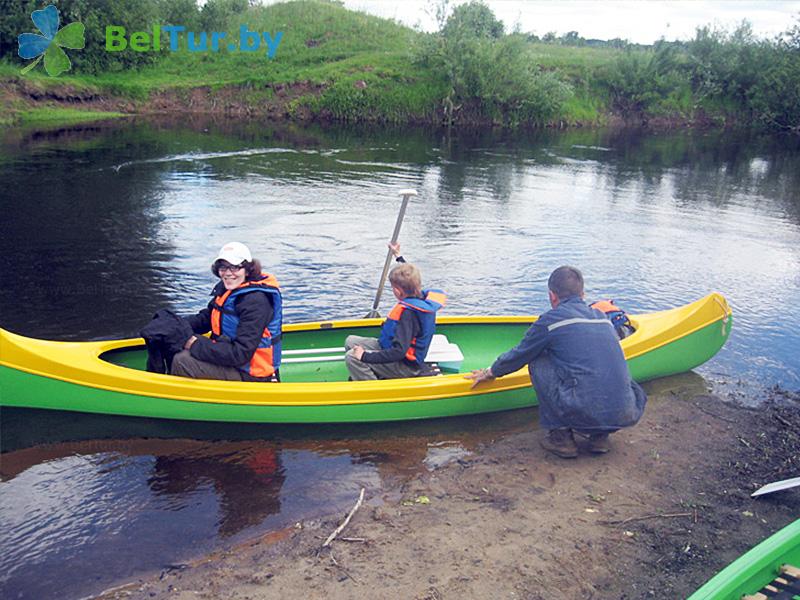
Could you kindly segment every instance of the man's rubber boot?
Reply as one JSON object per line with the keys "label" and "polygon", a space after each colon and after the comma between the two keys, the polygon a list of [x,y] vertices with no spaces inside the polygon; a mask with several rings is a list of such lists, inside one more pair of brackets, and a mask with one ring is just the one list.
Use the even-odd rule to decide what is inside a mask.
{"label": "man's rubber boot", "polygon": [[588,440],[588,448],[591,453],[598,454],[603,454],[608,453],[610,449],[609,434],[606,433],[590,434]]}
{"label": "man's rubber boot", "polygon": [[540,440],[540,444],[544,449],[561,458],[576,458],[578,455],[578,450],[573,437],[571,429],[557,429],[549,431],[545,438]]}

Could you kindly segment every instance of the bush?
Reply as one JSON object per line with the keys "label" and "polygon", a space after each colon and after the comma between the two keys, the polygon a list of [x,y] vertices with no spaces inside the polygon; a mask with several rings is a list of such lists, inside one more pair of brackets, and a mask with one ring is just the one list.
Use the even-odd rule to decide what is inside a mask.
{"label": "bush", "polygon": [[62,23],[76,21],[82,22],[85,26],[86,45],[84,49],[70,53],[74,69],[79,72],[97,73],[104,71],[117,71],[140,67],[154,62],[160,57],[157,52],[135,52],[128,50],[121,52],[109,52],[105,50],[105,26],[113,25],[125,27],[128,37],[132,31],[152,31],[153,25],[161,23],[158,0],[61,0],[56,4],[61,12]]}
{"label": "bush", "polygon": [[599,75],[599,82],[608,90],[612,108],[625,117],[641,116],[653,110],[674,92],[680,88],[684,79],[676,69],[677,64],[673,47],[668,45],[661,45],[653,51],[627,50],[610,66],[606,72]]}
{"label": "bush", "polygon": [[441,32],[444,37],[450,39],[477,38],[499,38],[503,36],[504,28],[502,21],[497,20],[491,9],[479,0],[471,0],[470,2],[456,7],[447,19]]}
{"label": "bush", "polygon": [[249,7],[249,0],[208,0],[204,5],[201,11],[200,16],[201,25],[204,31],[226,31],[230,18],[246,11]]}
{"label": "bush", "polygon": [[430,68],[447,82],[448,93],[440,104],[448,122],[458,121],[463,114],[504,124],[535,123],[541,124],[556,116],[571,93],[569,86],[559,80],[554,73],[541,71],[533,60],[524,36],[516,35],[502,36],[503,26],[494,16],[490,9],[481,3],[473,1],[458,7],[442,25],[439,33],[423,37],[415,49],[414,59],[417,64]]}
{"label": "bush", "polygon": [[766,43],[758,42],[754,37],[750,25],[744,22],[731,35],[724,30],[712,30],[708,27],[699,28],[694,39],[688,45],[689,68],[693,89],[700,99],[709,98],[726,98],[733,101],[739,109],[746,109],[748,92],[758,78],[759,71],[764,67]]}
{"label": "bush", "polygon": [[758,75],[757,80],[748,92],[749,107],[754,117],[771,127],[790,130],[800,134],[800,51],[793,51],[776,45],[771,51],[768,63]]}
{"label": "bush", "polygon": [[[77,21],[84,24],[86,45],[83,49],[68,53],[75,72],[94,73],[135,68],[157,61],[160,56],[157,52],[109,52],[105,50],[105,27],[111,25],[124,26],[128,35],[134,31],[151,32],[154,25],[183,25],[190,31],[199,31],[204,24],[208,25],[206,31],[226,29],[228,20],[231,16],[248,8],[248,0],[208,0],[204,6],[202,16],[195,0],[50,0],[60,11],[61,26]],[[31,18],[31,11],[42,8],[42,0],[0,0],[0,14],[5,15],[0,22],[0,57],[17,57],[17,35],[26,32],[37,32]],[[162,34],[161,47],[165,49],[168,42],[166,34]]]}
{"label": "bush", "polygon": [[158,8],[162,22],[166,25],[176,25],[185,26],[188,31],[201,31],[201,26],[200,11],[197,5],[197,0],[158,0],[159,3]]}
{"label": "bush", "polygon": [[[151,63],[158,59],[158,54],[154,52],[126,52],[113,53],[105,51],[105,27],[109,25],[123,25],[127,31],[150,31],[153,25],[162,22],[160,11],[167,0],[50,0],[60,10],[60,27],[76,21],[84,24],[86,45],[83,49],[68,52],[74,71],[94,73],[110,70],[119,70]],[[0,28],[0,55],[17,58],[17,36],[25,32],[36,32],[36,28],[31,19],[31,11],[42,8],[42,1],[0,0],[0,13],[4,14]]]}
{"label": "bush", "polygon": [[707,99],[729,103],[738,111],[745,114],[751,119],[761,121],[773,127],[800,131],[800,26],[789,29],[782,37],[772,41],[755,39],[749,24],[745,22],[731,33],[723,30],[698,29],[695,38],[688,44],[689,70],[693,89],[697,98],[702,102]]}

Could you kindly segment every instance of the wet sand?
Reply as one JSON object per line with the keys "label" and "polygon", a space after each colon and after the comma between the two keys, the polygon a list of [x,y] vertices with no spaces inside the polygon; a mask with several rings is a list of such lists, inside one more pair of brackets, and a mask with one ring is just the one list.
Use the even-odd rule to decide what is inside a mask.
{"label": "wet sand", "polygon": [[714,573],[761,540],[800,516],[800,488],[751,499],[750,493],[761,485],[800,473],[800,395],[773,389],[758,410],[747,409],[689,384],[682,388],[673,381],[648,383],[649,403],[641,423],[612,436],[612,452],[599,456],[584,453],[573,461],[550,456],[538,445],[544,431],[514,433],[483,445],[470,455],[425,472],[385,480],[380,490],[366,490],[366,498],[342,532],[324,549],[323,542],[343,522],[346,512],[303,522],[193,562],[169,567],[104,593],[101,598],[246,599],[289,598],[374,598],[445,599],[456,598],[589,599],[685,598]]}

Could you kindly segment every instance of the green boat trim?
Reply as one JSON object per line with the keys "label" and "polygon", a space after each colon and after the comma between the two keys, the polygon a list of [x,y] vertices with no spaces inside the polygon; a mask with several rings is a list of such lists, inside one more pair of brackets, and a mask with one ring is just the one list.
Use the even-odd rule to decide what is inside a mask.
{"label": "green boat trim", "polygon": [[[186,379],[144,372],[146,356],[141,340],[116,340],[101,342],[51,342],[26,338],[0,330],[0,382],[3,390],[0,405],[158,418],[238,422],[302,423],[386,421],[467,415],[535,406],[536,398],[525,369],[473,389],[462,373],[491,364],[495,357],[518,342],[535,318],[529,317],[443,317],[436,329],[463,350],[464,360],[460,374],[397,380],[348,382],[344,361],[310,362],[282,365],[282,384],[269,384]],[[638,331],[622,342],[633,376],[640,381],[686,371],[712,358],[730,335],[731,315],[722,295],[714,294],[683,307],[631,318]],[[380,320],[365,320],[287,325],[284,340],[284,350],[340,347],[347,334],[376,335]]]}
{"label": "green boat trim", "polygon": [[789,564],[800,569],[800,518],[757,545],[719,572],[688,598],[688,600],[739,600],[744,594],[755,594],[779,575],[781,566]]}

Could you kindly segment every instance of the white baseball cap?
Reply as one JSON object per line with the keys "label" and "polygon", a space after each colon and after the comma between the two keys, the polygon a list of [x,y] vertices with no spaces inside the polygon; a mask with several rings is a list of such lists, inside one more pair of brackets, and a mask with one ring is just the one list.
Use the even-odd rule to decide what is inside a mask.
{"label": "white baseball cap", "polygon": [[223,260],[234,266],[240,265],[245,261],[252,262],[252,256],[248,248],[244,244],[237,242],[229,242],[222,247],[215,261]]}

